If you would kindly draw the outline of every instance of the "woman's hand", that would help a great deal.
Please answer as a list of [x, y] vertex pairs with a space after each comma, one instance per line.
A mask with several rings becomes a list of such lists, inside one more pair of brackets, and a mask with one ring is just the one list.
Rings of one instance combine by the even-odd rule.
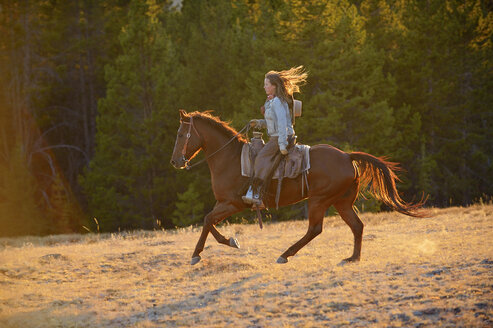
[[255, 128], [258, 124], [258, 120], [256, 119], [251, 119], [249, 123], [251, 128]]
[[280, 151], [282, 155], [287, 155], [288, 153], [288, 151], [284, 148], [280, 148]]

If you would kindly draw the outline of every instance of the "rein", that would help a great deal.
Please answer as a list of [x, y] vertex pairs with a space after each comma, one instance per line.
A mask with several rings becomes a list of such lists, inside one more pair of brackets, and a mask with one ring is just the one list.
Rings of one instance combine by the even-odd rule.
[[186, 136], [187, 138], [183, 147], [182, 152], [183, 159], [185, 163], [185, 168], [188, 170], [203, 163], [222, 150], [227, 146], [234, 140], [235, 140], [238, 135], [242, 134], [242, 132], [246, 130], [247, 134], [250, 126], [250, 124], [249, 123], [242, 128], [236, 135], [232, 137], [229, 141], [214, 152], [205, 158], [196, 163], [195, 163], [191, 165], [189, 164], [190, 160], [185, 158], [188, 143], [191, 136], [191, 131], [192, 127], [193, 129], [199, 138], [202, 139], [200, 135], [193, 124], [193, 117], [190, 117], [190, 122], [181, 121], [182, 124], [189, 124], [189, 127], [188, 132]]

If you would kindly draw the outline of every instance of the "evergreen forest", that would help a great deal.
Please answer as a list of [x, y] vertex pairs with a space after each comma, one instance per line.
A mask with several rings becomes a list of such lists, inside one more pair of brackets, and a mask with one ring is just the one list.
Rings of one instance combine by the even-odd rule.
[[[265, 72], [303, 65], [310, 76], [295, 98], [303, 101], [303, 116], [295, 122], [299, 142], [311, 145], [325, 142], [346, 151], [364, 151], [402, 164], [398, 188], [408, 202], [428, 195], [427, 206], [447, 207], [489, 200], [493, 194], [493, 2], [486, 0], [145, 0], [0, 0], [0, 236], [39, 235], [92, 231], [110, 232], [135, 229], [158, 229], [200, 224], [214, 203], [207, 164], [188, 171], [174, 169], [169, 163], [179, 125], [179, 109], [211, 111], [239, 131], [251, 118], [258, 118], [265, 98], [263, 83]], [[304, 202], [267, 214], [271, 220], [301, 219], [306, 215]], [[386, 210], [376, 200], [363, 198], [358, 201], [360, 211]], [[247, 220], [252, 214], [246, 212], [231, 220]]]

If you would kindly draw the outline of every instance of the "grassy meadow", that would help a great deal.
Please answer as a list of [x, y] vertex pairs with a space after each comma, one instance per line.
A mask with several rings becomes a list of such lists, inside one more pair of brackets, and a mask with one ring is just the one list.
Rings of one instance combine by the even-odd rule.
[[251, 327], [493, 327], [493, 204], [479, 204], [465, 208], [432, 209], [434, 217], [422, 219], [410, 218], [397, 213], [361, 214], [365, 226], [362, 259], [359, 263], [338, 266], [339, 261], [352, 254], [353, 238], [351, 231], [338, 216], [325, 218], [324, 232], [283, 265], [274, 263], [278, 256], [306, 232], [307, 220], [265, 224], [263, 231], [256, 225], [224, 224], [218, 228], [227, 237], [236, 236], [241, 244], [241, 250], [218, 244], [210, 235], [200, 263], [190, 266], [190, 258], [200, 233], [200, 228], [190, 228], [173, 231], [70, 235], [0, 239], [0, 327]]

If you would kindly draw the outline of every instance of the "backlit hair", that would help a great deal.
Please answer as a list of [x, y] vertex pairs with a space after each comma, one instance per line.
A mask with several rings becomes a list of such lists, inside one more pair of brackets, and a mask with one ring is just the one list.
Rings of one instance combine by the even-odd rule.
[[297, 67], [292, 67], [291, 69], [282, 71], [269, 71], [265, 76], [270, 82], [272, 84], [276, 86], [276, 96], [283, 100], [287, 102], [291, 108], [293, 101], [293, 94], [296, 92], [300, 92], [299, 86], [305, 83], [308, 75], [305, 71], [303, 66], [301, 65]]

